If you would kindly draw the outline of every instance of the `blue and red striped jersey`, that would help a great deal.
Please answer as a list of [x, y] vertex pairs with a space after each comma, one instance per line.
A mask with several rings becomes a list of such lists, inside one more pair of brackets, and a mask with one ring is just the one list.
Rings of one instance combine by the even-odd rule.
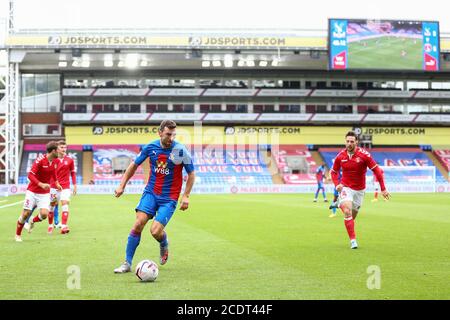
[[316, 169], [316, 178], [317, 182], [323, 182], [323, 181], [325, 177], [325, 169], [324, 165], [320, 166]]
[[145, 190], [163, 198], [178, 200], [182, 187], [182, 173], [184, 168], [187, 173], [194, 171], [192, 157], [185, 146], [175, 141], [172, 144], [171, 148], [163, 148], [161, 145], [160, 140], [156, 140], [143, 147], [140, 153], [135, 160], [135, 164], [140, 165], [148, 158], [150, 163], [150, 172], [148, 182]]

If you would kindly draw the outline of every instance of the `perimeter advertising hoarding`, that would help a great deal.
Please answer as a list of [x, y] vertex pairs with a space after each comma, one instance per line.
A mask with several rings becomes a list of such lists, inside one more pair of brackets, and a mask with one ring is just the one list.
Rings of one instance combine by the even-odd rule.
[[[315, 192], [317, 188], [316, 184], [306, 185], [252, 185], [204, 185], [195, 183], [192, 192], [194, 194], [256, 194], [305, 193], [311, 194]], [[419, 193], [440, 192], [438, 193], [450, 192], [450, 184], [428, 184], [424, 185], [418, 184], [388, 184], [387, 187], [391, 192], [406, 192]], [[77, 189], [77, 194], [101, 194], [112, 195], [117, 187], [116, 185], [79, 185]], [[19, 185], [0, 185], [0, 196], [24, 194], [28, 185], [24, 184]], [[127, 186], [127, 194], [141, 194], [146, 186], [144, 184], [140, 185], [131, 185]], [[332, 193], [334, 189], [333, 184], [325, 184], [326, 193]], [[365, 192], [374, 192], [373, 185], [368, 184]]]

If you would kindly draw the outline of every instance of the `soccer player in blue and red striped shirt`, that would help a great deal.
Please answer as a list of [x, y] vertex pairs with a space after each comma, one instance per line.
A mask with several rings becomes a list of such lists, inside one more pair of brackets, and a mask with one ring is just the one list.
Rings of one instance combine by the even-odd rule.
[[318, 195], [320, 191], [321, 189], [324, 200], [324, 202], [328, 202], [325, 191], [324, 183], [325, 173], [325, 166], [326, 165], [322, 164], [317, 168], [316, 172], [316, 176], [317, 184], [318, 184], [317, 188], [313, 202], [317, 202]]
[[183, 180], [182, 173], [184, 168], [188, 175], [185, 190], [179, 207], [183, 211], [189, 208], [189, 196], [195, 180], [194, 168], [191, 156], [185, 146], [175, 141], [176, 131], [176, 123], [171, 120], [163, 120], [158, 130], [160, 138], [143, 147], [141, 152], [127, 169], [119, 186], [115, 191], [115, 196], [120, 197], [124, 192], [126, 184], [134, 174], [139, 166], [148, 158], [150, 163], [150, 173], [147, 185], [139, 203], [136, 208], [136, 221], [129, 235], [126, 250], [126, 261], [119, 267], [114, 270], [115, 273], [123, 273], [131, 271], [132, 260], [140, 240], [142, 231], [148, 221], [154, 218], [151, 228], [151, 234], [160, 244], [160, 262], [163, 266], [168, 260], [168, 240], [165, 228], [175, 211], [182, 187]]

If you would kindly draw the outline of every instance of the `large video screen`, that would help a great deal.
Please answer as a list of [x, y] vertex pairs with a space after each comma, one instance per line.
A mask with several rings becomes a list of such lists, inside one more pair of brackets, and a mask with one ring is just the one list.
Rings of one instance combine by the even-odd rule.
[[333, 70], [395, 70], [424, 71], [439, 71], [440, 66], [439, 29], [439, 22], [377, 20], [337, 19], [329, 19], [329, 67]]

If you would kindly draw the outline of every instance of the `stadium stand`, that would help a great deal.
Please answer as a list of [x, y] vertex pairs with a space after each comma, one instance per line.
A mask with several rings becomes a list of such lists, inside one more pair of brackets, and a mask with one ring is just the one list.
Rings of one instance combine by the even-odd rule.
[[[130, 163], [132, 161], [136, 158], [140, 150], [139, 146], [135, 145], [122, 145], [118, 146], [110, 145], [93, 145], [93, 180], [96, 185], [114, 185], [119, 184], [123, 174]], [[130, 180], [129, 184], [143, 184], [145, 179], [144, 170], [142, 166], [140, 166], [133, 177]]]
[[434, 150], [433, 153], [444, 167], [447, 171], [447, 175], [448, 174], [450, 173], [450, 150], [448, 149], [436, 149], [438, 150]]
[[278, 150], [272, 152], [273, 157], [277, 165], [279, 172], [282, 176], [283, 180], [285, 184], [311, 184], [316, 183], [316, 179], [314, 173], [317, 167], [317, 163], [313, 158], [311, 153], [305, 145], [280, 145]]
[[[25, 145], [40, 139], [45, 141], [66, 138], [70, 127], [94, 126], [89, 131], [94, 132], [104, 126], [155, 126], [165, 119], [173, 119], [181, 126], [192, 126], [197, 120], [208, 126], [259, 126], [278, 130], [283, 127], [297, 126], [302, 127], [323, 126], [325, 131], [331, 126], [371, 129], [370, 140], [376, 146], [390, 146], [389, 133], [378, 133], [372, 128], [398, 127], [423, 129], [423, 136], [411, 135], [411, 142], [403, 140], [394, 151], [373, 151], [376, 160], [384, 165], [419, 166], [444, 166], [447, 170], [436, 169], [437, 182], [444, 181], [448, 177], [449, 165], [446, 146], [447, 132], [450, 121], [450, 94], [448, 52], [444, 53], [439, 72], [432, 77], [424, 73], [403, 73], [401, 69], [388, 71], [375, 69], [364, 75], [358, 71], [342, 74], [329, 71], [326, 62], [331, 53], [311, 51], [312, 46], [286, 50], [286, 59], [277, 60], [275, 55], [267, 61], [254, 61], [254, 66], [238, 64], [251, 56], [238, 48], [232, 53], [233, 68], [202, 66], [202, 60], [210, 60], [214, 51], [225, 53], [230, 49], [220, 45], [214, 50], [204, 47], [199, 57], [191, 50], [150, 50], [144, 47], [135, 47], [142, 63], [152, 59], [152, 65], [140, 64], [135, 71], [119, 65], [129, 53], [124, 46], [114, 50], [112, 66], [105, 66], [105, 54], [112, 51], [110, 46], [85, 46], [82, 53], [90, 56], [90, 66], [86, 68], [69, 63], [66, 67], [59, 67], [61, 55], [46, 48], [36, 48], [30, 43], [29, 50], [19, 68], [22, 89], [15, 105], [21, 106], [19, 132]], [[287, 135], [288, 142], [281, 143], [280, 149], [262, 157], [259, 152], [248, 149], [213, 155], [204, 152], [194, 155], [198, 176], [197, 184], [277, 184], [304, 185], [316, 183], [314, 172], [320, 159], [316, 151], [309, 151], [305, 144], [314, 144], [316, 150], [322, 146], [338, 146], [340, 142], [330, 135], [327, 141], [315, 135]], [[113, 185], [119, 182], [124, 168], [139, 151], [139, 146], [126, 145], [136, 140], [127, 140], [123, 146], [117, 141], [108, 141], [108, 135], [100, 132], [88, 137], [84, 141], [77, 138], [76, 146], [79, 159], [79, 180], [86, 184]], [[414, 36], [416, 28], [393, 23], [373, 24], [362, 19], [348, 24], [349, 38], [372, 37], [387, 30], [393, 36], [407, 34]], [[437, 144], [444, 146], [442, 150], [435, 150], [433, 158], [428, 153], [417, 150], [406, 151], [401, 145]], [[131, 184], [146, 183], [148, 168], [144, 167], [132, 178]], [[21, 182], [26, 182], [26, 165], [30, 160], [29, 150], [23, 150]], [[92, 144], [91, 138], [99, 142], [89, 150], [84, 150], [82, 144]], [[269, 157], [270, 165], [261, 158]], [[427, 140], [437, 137], [439, 142]], [[273, 50], [263, 46], [260, 50]], [[443, 130], [435, 132], [434, 127]]]
[[[371, 155], [380, 166], [389, 167], [434, 167], [432, 160], [419, 148], [374, 148], [370, 150]], [[429, 179], [430, 171], [419, 171], [397, 170], [398, 171], [393, 171], [388, 174], [385, 171], [386, 181], [391, 183], [410, 182], [416, 179], [421, 179], [425, 180]], [[319, 151], [329, 168], [332, 167], [334, 159], [339, 151], [343, 149], [333, 148], [320, 148]], [[435, 176], [437, 182], [443, 182], [447, 181], [440, 171], [436, 169]]]
[[[197, 174], [197, 184], [217, 185], [232, 184], [268, 185], [272, 184], [272, 176], [265, 163], [263, 151], [258, 151], [256, 147], [239, 148], [235, 150], [220, 149], [211, 149], [211, 146], [202, 146], [199, 151], [192, 152]], [[77, 151], [68, 151], [71, 155], [75, 154], [75, 158], [82, 160], [77, 162], [77, 180], [80, 184], [84, 179], [86, 184], [105, 185], [117, 185], [120, 181], [124, 172], [132, 160], [136, 157], [140, 150], [140, 146], [136, 145], [93, 145], [92, 150], [85, 150], [81, 153], [82, 146], [73, 146]], [[24, 152], [20, 177], [20, 183], [27, 183], [27, 173], [33, 161], [40, 153], [33, 150], [43, 149], [44, 145], [27, 145]], [[147, 175], [145, 165], [141, 165], [128, 184], [138, 185], [146, 183]]]
[[272, 177], [264, 161], [263, 151], [259, 151], [255, 146], [248, 146], [247, 148], [239, 147], [234, 150], [228, 150], [225, 148], [216, 149], [209, 146], [203, 146], [201, 151], [194, 151], [193, 156], [194, 164], [196, 168], [196, 183], [213, 185], [234, 184], [272, 184]]
[[[194, 149], [193, 156], [197, 174], [197, 183], [205, 185], [226, 185], [230, 184], [249, 185], [270, 185], [274, 184], [273, 175], [278, 174], [281, 178], [281, 183], [296, 185], [316, 184], [315, 173], [317, 166], [317, 161], [305, 145], [280, 145], [278, 150], [272, 150], [272, 159], [275, 164], [277, 172], [270, 172], [265, 156], [266, 151], [258, 150], [256, 146], [239, 147], [233, 151], [225, 148], [214, 148], [204, 145], [198, 150]], [[75, 161], [77, 168], [77, 180], [78, 184], [115, 185], [119, 183], [123, 173], [131, 161], [136, 157], [140, 150], [140, 145], [94, 145], [91, 150], [82, 150], [82, 146], [70, 146], [68, 153]], [[433, 166], [432, 160], [420, 148], [375, 148], [370, 151], [375, 160], [383, 167], [426, 167]], [[22, 156], [19, 183], [27, 184], [27, 174], [34, 160], [41, 154], [45, 147], [41, 144], [26, 144]], [[436, 169], [436, 182], [441, 183], [448, 181], [448, 174], [450, 170], [450, 150], [438, 149], [432, 152], [447, 171], [443, 173]], [[320, 148], [319, 153], [328, 167], [331, 168], [334, 158], [342, 148]], [[395, 173], [389, 173], [386, 177], [387, 181], [392, 183], [407, 182], [412, 172], [404, 171], [399, 171]], [[144, 184], [148, 176], [145, 166], [141, 166], [129, 183], [136, 185]], [[416, 172], [415, 175], [424, 175], [428, 172]]]
[[[19, 184], [27, 184], [28, 180], [27, 176], [36, 158], [45, 153], [45, 144], [27, 144], [24, 146], [24, 150], [22, 154], [22, 159], [19, 174]], [[76, 178], [78, 184], [84, 183], [82, 174], [83, 170], [82, 151], [81, 147], [73, 146], [69, 146], [67, 153], [74, 161], [75, 167], [77, 174]]]

